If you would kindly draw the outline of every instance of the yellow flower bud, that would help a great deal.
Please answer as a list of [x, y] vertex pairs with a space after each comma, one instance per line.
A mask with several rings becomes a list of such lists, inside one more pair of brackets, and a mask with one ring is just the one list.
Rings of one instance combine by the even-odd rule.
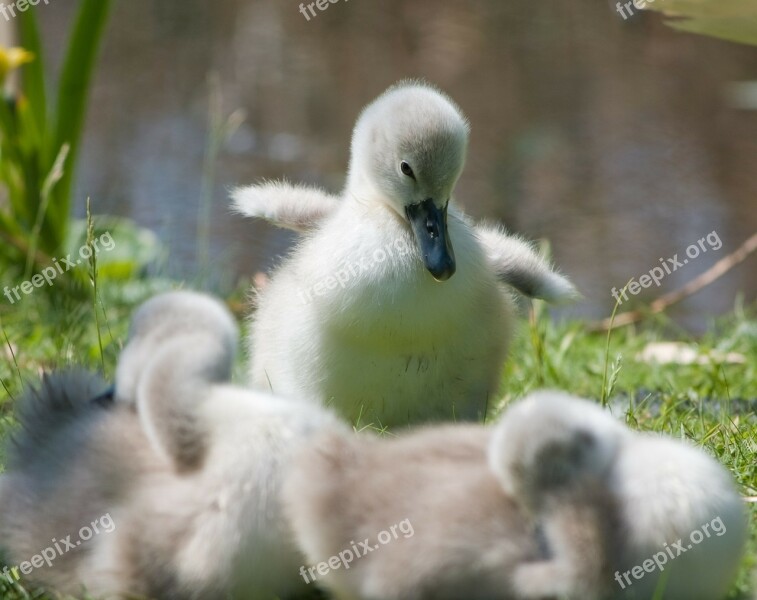
[[7, 74], [24, 64], [30, 62], [34, 59], [33, 53], [29, 52], [22, 48], [18, 47], [8, 48], [0, 46], [0, 84], [5, 81]]

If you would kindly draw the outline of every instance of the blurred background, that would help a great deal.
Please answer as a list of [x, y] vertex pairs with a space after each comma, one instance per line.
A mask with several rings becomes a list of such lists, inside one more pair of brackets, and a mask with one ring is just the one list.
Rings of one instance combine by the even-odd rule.
[[[228, 189], [264, 178], [288, 178], [338, 191], [344, 183], [351, 128], [361, 107], [399, 79], [419, 76], [439, 86], [459, 103], [472, 125], [469, 158], [455, 197], [473, 217], [497, 221], [531, 239], [548, 239], [556, 262], [577, 284], [585, 298], [564, 314], [594, 318], [608, 315], [615, 303], [609, 290], [643, 274], [714, 230], [724, 246], [703, 254], [637, 297], [645, 302], [681, 286], [740, 245], [757, 227], [757, 103], [732, 94], [734, 83], [757, 80], [757, 48], [674, 31], [656, 13], [638, 12], [625, 20], [611, 4], [594, 0], [550, 1], [340, 0], [307, 21], [295, 0], [132, 0], [114, 4], [93, 80], [73, 198], [75, 215], [84, 216], [84, 199], [90, 195], [93, 213], [123, 215], [154, 231], [167, 249], [160, 269], [171, 276], [193, 278], [199, 268], [207, 269], [213, 289], [231, 290], [240, 279], [271, 268], [293, 243], [292, 234], [229, 214]], [[670, 311], [677, 321], [693, 331], [706, 327], [707, 317], [730, 311], [739, 293], [750, 303], [757, 294], [754, 262], [748, 261]], [[52, 0], [37, 10], [41, 35], [51, 59], [63, 54], [77, 2]], [[224, 118], [241, 108], [247, 118], [221, 145], [213, 162], [209, 113]], [[199, 262], [198, 218], [207, 213], [209, 257]], [[59, 60], [49, 60], [46, 74], [55, 82]]]

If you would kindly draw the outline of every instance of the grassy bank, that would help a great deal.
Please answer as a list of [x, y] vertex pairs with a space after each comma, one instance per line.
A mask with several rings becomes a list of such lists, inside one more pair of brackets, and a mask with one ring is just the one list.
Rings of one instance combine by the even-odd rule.
[[[642, 326], [615, 330], [608, 341], [606, 333], [587, 333], [585, 323], [572, 321], [555, 324], [540, 308], [535, 318], [523, 319], [503, 375], [504, 396], [493, 409], [495, 414], [512, 401], [539, 387], [559, 388], [606, 403], [634, 429], [659, 432], [693, 441], [707, 450], [731, 470], [744, 496], [757, 496], [757, 466], [754, 459], [757, 441], [757, 315], [741, 309], [711, 324], [707, 334], [693, 339], [662, 318]], [[5, 438], [14, 427], [13, 406], [25, 381], [36, 382], [41, 371], [80, 364], [111, 377], [127, 332], [129, 315], [138, 302], [169, 285], [158, 281], [151, 284], [127, 285], [117, 290], [103, 288], [97, 322], [94, 317], [94, 306], [56, 295], [54, 304], [44, 295], [25, 297], [23, 307], [0, 308], [2, 323], [2, 350], [4, 360], [0, 361], [0, 437]], [[757, 505], [750, 504], [751, 544], [730, 598], [749, 598], [751, 574], [757, 565]], [[683, 342], [696, 356], [691, 364], [670, 363], [662, 365], [641, 360], [644, 350], [667, 341]], [[28, 598], [22, 586], [9, 587], [0, 578], [0, 598]]]

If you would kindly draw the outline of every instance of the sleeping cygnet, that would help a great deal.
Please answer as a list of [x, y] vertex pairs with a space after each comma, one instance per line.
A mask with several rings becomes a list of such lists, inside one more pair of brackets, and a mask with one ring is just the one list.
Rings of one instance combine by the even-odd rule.
[[284, 484], [284, 503], [298, 540], [309, 560], [299, 572], [308, 583], [320, 583], [339, 598], [398, 600], [435, 599], [538, 600], [599, 600], [613, 596], [611, 567], [616, 565], [621, 527], [617, 505], [604, 480], [628, 431], [610, 418], [597, 420], [598, 432], [586, 421], [587, 433], [561, 429], [548, 443], [529, 443], [539, 422], [507, 414], [495, 427], [465, 425], [432, 427], [386, 439], [329, 433], [318, 436], [301, 448]]
[[[151, 299], [135, 313], [130, 339], [118, 367], [115, 402], [101, 395], [104, 385], [96, 376], [81, 373], [46, 377], [39, 391], [30, 392], [22, 404], [20, 418], [23, 426], [12, 448], [8, 471], [1, 479], [0, 541], [10, 560], [20, 565], [47, 547], [52, 553], [55, 540], [67, 539], [75, 546], [28, 574], [28, 580], [71, 595], [87, 592], [97, 598], [141, 597], [201, 600], [219, 598], [285, 598], [307, 586], [296, 574], [303, 559], [281, 514], [279, 491], [281, 474], [293, 450], [318, 430], [342, 428], [324, 409], [231, 386], [227, 381], [237, 335], [233, 319], [219, 303], [198, 294], [178, 292]], [[97, 535], [85, 540], [81, 532], [108, 517]]]
[[[634, 433], [591, 402], [550, 391], [533, 394], [507, 411], [496, 426], [448, 426], [428, 428], [387, 439], [327, 433], [315, 437], [299, 450], [283, 485], [285, 511], [307, 560], [299, 571], [304, 581], [323, 585], [339, 599], [400, 600], [431, 599], [544, 600], [648, 600], [657, 596], [669, 600], [715, 600], [724, 596], [735, 573], [743, 548], [745, 529], [743, 506], [725, 469], [704, 454], [679, 442]], [[681, 541], [697, 546], [673, 558], [662, 558]]]
[[[457, 206], [452, 196], [466, 157], [469, 127], [459, 108], [446, 96], [430, 86], [407, 81], [388, 90], [363, 111], [354, 128], [347, 184], [338, 201], [323, 200], [315, 190], [304, 190], [296, 200], [312, 208], [300, 210], [296, 204], [279, 212], [294, 223], [300, 223], [309, 210], [325, 215], [274, 274], [258, 298], [250, 335], [252, 385], [287, 396], [303, 397], [332, 407], [355, 424], [393, 427], [434, 420], [476, 420], [485, 417], [487, 407], [497, 393], [512, 327], [512, 300], [491, 257], [502, 257], [503, 249], [486, 241]], [[547, 267], [533, 277], [544, 284], [532, 286], [531, 292], [559, 298], [573, 295], [573, 285]], [[532, 267], [524, 265], [514, 280], [523, 281]], [[523, 253], [528, 245], [515, 243], [507, 247]]]
[[300, 571], [301, 578], [309, 583], [323, 586], [338, 599], [391, 600], [516, 600], [513, 576], [515, 566], [540, 555], [533, 528], [490, 471], [486, 459], [490, 433], [484, 426], [450, 425], [424, 429], [392, 438], [379, 439], [372, 436], [322, 434], [302, 448], [285, 480], [283, 495], [286, 509], [299, 543], [307, 558]]
[[506, 411], [491, 448], [490, 461], [503, 486], [538, 523], [547, 549], [542, 559], [520, 567], [514, 578], [527, 598], [551, 597], [566, 587], [583, 587], [580, 598], [696, 600], [716, 600], [724, 597], [736, 573], [743, 550], [746, 528], [743, 504], [726, 469], [706, 454], [678, 440], [632, 432], [595, 404], [557, 392], [538, 392]]

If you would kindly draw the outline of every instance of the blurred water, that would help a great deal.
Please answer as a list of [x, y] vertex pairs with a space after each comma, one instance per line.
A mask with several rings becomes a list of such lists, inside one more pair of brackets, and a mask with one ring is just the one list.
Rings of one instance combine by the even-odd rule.
[[[472, 132], [469, 160], [457, 192], [458, 201], [475, 217], [494, 219], [532, 238], [549, 238], [557, 264], [574, 279], [586, 298], [570, 314], [600, 317], [612, 308], [611, 287], [620, 287], [715, 230], [723, 241], [721, 250], [707, 252], [640, 296], [650, 299], [683, 284], [734, 249], [757, 228], [757, 112], [728, 107], [724, 90], [729, 82], [757, 79], [757, 49], [672, 32], [655, 15], [641, 14], [624, 22], [611, 6], [591, 0], [507, 0], [395, 0], [338, 2], [307, 22], [294, 0], [132, 0], [116, 4], [94, 88], [78, 185], [79, 211], [89, 194], [97, 211], [127, 215], [158, 232], [170, 248], [168, 272], [192, 279], [197, 271], [195, 236], [207, 131], [208, 73], [215, 72], [220, 78], [225, 110], [246, 109], [248, 120], [219, 156], [210, 229], [214, 284], [231, 285], [238, 276], [269, 268], [291, 243], [292, 235], [228, 214], [227, 191], [233, 185], [274, 177], [314, 183], [335, 191], [343, 185], [351, 126], [361, 107], [399, 78], [424, 77], [453, 95], [471, 120]], [[754, 258], [681, 305], [674, 314], [689, 327], [701, 329], [707, 315], [729, 311], [739, 290], [751, 301], [757, 293]], [[57, 1], [40, 11], [51, 56], [60, 56], [74, 5]]]

